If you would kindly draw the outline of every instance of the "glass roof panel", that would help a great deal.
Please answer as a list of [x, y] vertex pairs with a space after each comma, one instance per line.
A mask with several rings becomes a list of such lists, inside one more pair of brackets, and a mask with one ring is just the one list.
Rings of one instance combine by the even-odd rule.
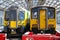
[[[26, 0], [0, 0], [0, 7], [6, 8], [6, 9], [13, 5], [15, 5], [19, 6], [19, 5], [24, 8], [28, 8], [28, 6], [29, 2]], [[59, 5], [60, 7], [60, 0], [46, 0], [44, 4], [44, 5], [48, 6], [52, 6], [56, 7], [56, 10], [58, 10], [58, 7], [60, 9]], [[38, 0], [31, 0], [31, 4], [30, 5], [37, 6], [38, 4]], [[34, 4], [35, 4], [36, 5], [34, 5]], [[59, 9], [59, 11], [60, 11], [60, 10]]]

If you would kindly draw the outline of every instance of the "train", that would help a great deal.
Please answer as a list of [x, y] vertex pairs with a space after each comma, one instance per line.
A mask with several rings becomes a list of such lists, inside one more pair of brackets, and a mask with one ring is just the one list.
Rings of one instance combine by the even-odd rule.
[[56, 15], [55, 8], [54, 7], [46, 6], [39, 6], [37, 7], [33, 7], [31, 8], [30, 19], [30, 30], [35, 33], [49, 33], [54, 34], [56, 30]]
[[[23, 30], [26, 30], [25, 32], [27, 32], [27, 30], [35, 32], [35, 33], [39, 33], [40, 32], [40, 33], [55, 33], [56, 30], [56, 13], [55, 13], [55, 8], [54, 7], [48, 7], [48, 6], [39, 6], [39, 7], [33, 7], [33, 8], [31, 8], [31, 12], [30, 12], [30, 18], [28, 18], [28, 14], [27, 11], [22, 11], [19, 8], [18, 11], [16, 12], [17, 9], [15, 9], [12, 11], [12, 8], [15, 8], [13, 7], [8, 10], [7, 12], [5, 13], [5, 18], [4, 17], [5, 21], [4, 21], [4, 24], [5, 24], [4, 26], [7, 26], [4, 28], [9, 29], [10, 28], [10, 29], [13, 29], [11, 31], [15, 30], [15, 29], [18, 30], [18, 32], [21, 31], [23, 32]], [[21, 30], [21, 28], [24, 28]], [[14, 13], [16, 13], [14, 14]], [[10, 18], [12, 18], [10, 19]], [[28, 29], [26, 30], [26, 29]], [[54, 31], [52, 32], [52, 31]], [[10, 15], [10, 16], [9, 15]], [[29, 21], [29, 22], [28, 22]], [[10, 26], [10, 27], [9, 27]], [[25, 28], [25, 29], [24, 29]], [[9, 33], [9, 32], [8, 33]], [[12, 32], [13, 33], [13, 32]]]
[[28, 12], [27, 11], [23, 11], [19, 10], [19, 8], [15, 6], [11, 6], [10, 8], [5, 11], [4, 18], [4, 32], [6, 32], [8, 37], [9, 38], [13, 37], [11, 38], [15, 37], [19, 37], [23, 35], [22, 34], [26, 31], [24, 30], [28, 31], [25, 29], [29, 29], [27, 28], [28, 26], [28, 18], [29, 20], [28, 16]]
[[[54, 7], [50, 7], [50, 6], [37, 6], [37, 7], [32, 7], [30, 12], [30, 31], [25, 33], [24, 35], [22, 35], [22, 40], [60, 40], [60, 33], [58, 31], [56, 31], [56, 12]], [[26, 35], [25, 35], [26, 34]]]

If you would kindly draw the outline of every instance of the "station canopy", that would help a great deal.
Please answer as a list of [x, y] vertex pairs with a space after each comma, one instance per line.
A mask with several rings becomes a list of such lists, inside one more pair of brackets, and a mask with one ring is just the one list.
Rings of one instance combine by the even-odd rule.
[[[59, 13], [60, 10], [60, 0], [41, 0], [40, 3], [39, 0], [31, 0], [32, 3], [29, 3], [29, 0], [0, 0], [0, 7], [2, 7], [7, 9], [13, 5], [15, 5], [26, 9], [30, 9], [28, 8], [29, 6], [28, 5], [32, 4], [33, 6], [36, 6], [39, 5], [39, 3], [46, 6], [52, 6], [56, 8], [57, 13]], [[41, 3], [41, 2], [44, 2], [44, 4]], [[44, 1], [45, 1], [45, 2]]]

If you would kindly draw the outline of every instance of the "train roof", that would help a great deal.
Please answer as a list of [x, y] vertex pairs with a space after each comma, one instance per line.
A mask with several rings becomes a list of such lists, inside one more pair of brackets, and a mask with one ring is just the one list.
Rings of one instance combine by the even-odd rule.
[[37, 7], [33, 7], [30, 9], [37, 8], [51, 8], [55, 9], [55, 7], [47, 6], [35, 6]]

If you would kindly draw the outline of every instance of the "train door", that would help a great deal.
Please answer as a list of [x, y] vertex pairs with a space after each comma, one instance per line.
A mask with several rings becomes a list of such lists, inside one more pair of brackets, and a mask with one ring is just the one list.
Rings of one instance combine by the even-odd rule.
[[16, 28], [17, 26], [17, 15], [16, 10], [11, 10], [10, 13], [10, 28]]
[[9, 27], [11, 30], [11, 34], [16, 34], [17, 22], [17, 15], [16, 10], [9, 10], [10, 15], [8, 16], [10, 16], [9, 21]]
[[43, 30], [46, 28], [46, 10], [42, 9], [40, 11], [40, 19], [39, 17], [40, 23], [40, 29]]

